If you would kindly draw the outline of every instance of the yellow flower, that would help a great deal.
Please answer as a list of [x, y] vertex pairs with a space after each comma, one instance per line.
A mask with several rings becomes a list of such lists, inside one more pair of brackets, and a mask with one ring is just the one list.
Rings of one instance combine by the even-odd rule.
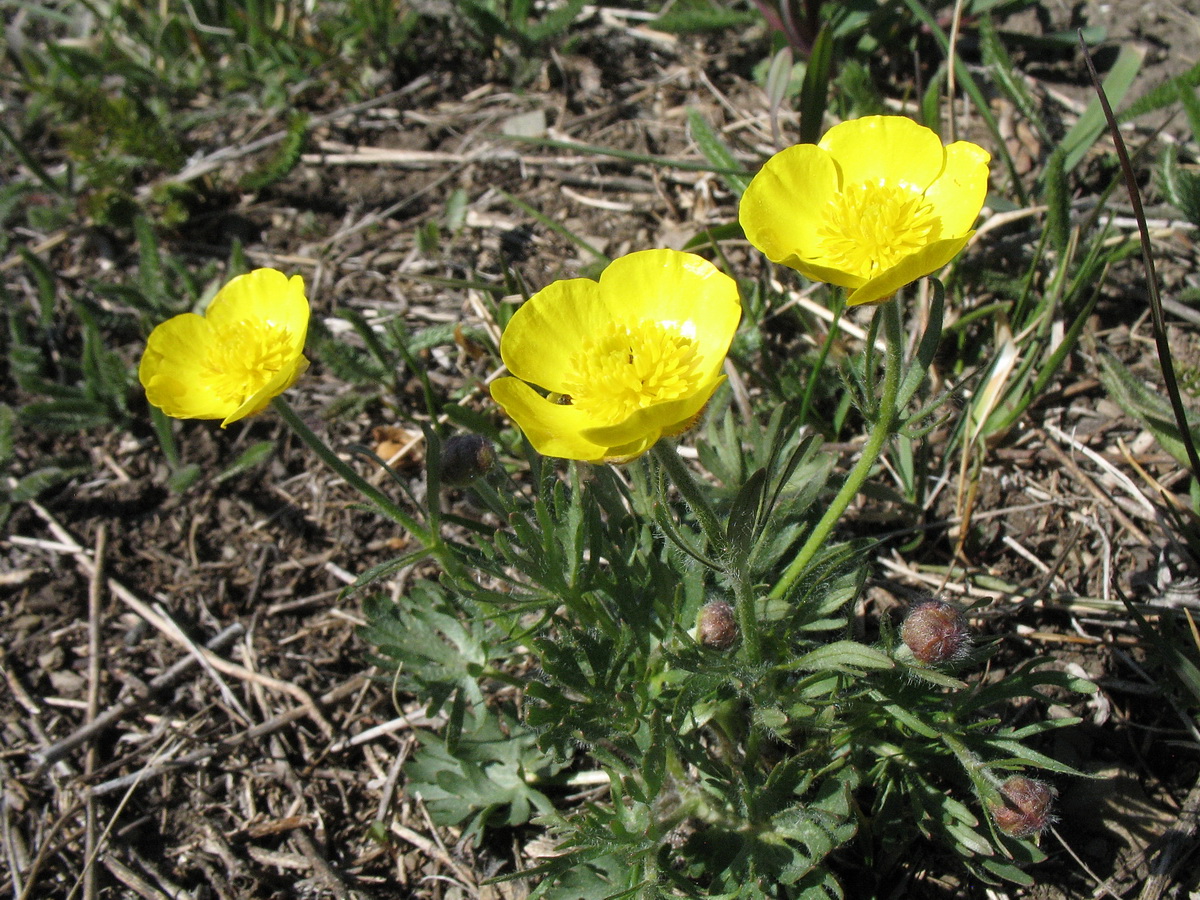
[[626, 462], [649, 450], [661, 437], [682, 433], [694, 423], [722, 379], [722, 366], [742, 311], [735, 281], [696, 255], [666, 249], [635, 252], [614, 261], [602, 274], [598, 282], [583, 278], [557, 281], [533, 296], [515, 313], [501, 337], [501, 355], [512, 376], [494, 381], [491, 394], [524, 433], [542, 455], [596, 462]]
[[222, 419], [221, 427], [261, 411], [269, 401], [292, 385], [309, 364], [303, 353], [310, 311], [301, 276], [289, 278], [279, 271], [263, 268], [232, 279], [214, 297], [203, 316], [190, 313], [181, 314], [155, 327], [148, 340], [138, 373], [149, 402], [173, 418]]
[[828, 282], [848, 289], [850, 306], [879, 302], [890, 298], [899, 288], [948, 264], [966, 245], [986, 194], [990, 155], [976, 144], [960, 141], [944, 147], [935, 133], [903, 116], [873, 116], [845, 122], [832, 128], [817, 145], [805, 144], [785, 149], [768, 160], [749, 185], [740, 203], [739, 218], [748, 240], [772, 261], [791, 267], [813, 281]]

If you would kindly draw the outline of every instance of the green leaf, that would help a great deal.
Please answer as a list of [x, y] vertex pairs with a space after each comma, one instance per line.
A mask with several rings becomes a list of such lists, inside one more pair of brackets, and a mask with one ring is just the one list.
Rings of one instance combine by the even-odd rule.
[[529, 44], [535, 47], [561, 35], [568, 29], [584, 8], [587, 0], [568, 0], [568, 2], [556, 7], [538, 24], [526, 28], [525, 37]]
[[832, 29], [827, 21], [821, 28], [814, 42], [802, 84], [799, 103], [800, 121], [800, 142], [815, 144], [820, 138], [827, 106], [834, 45]]
[[853, 641], [844, 640], [831, 643], [813, 650], [794, 661], [779, 667], [785, 671], [829, 672], [835, 671], [852, 672], [864, 670], [883, 670], [895, 668], [895, 661], [881, 650]]
[[1193, 225], [1200, 227], [1200, 172], [1193, 172], [1182, 169], [1178, 161], [1178, 148], [1171, 144], [1167, 149], [1159, 169], [1159, 177], [1163, 192], [1170, 203], [1179, 209]]
[[[1195, 88], [1200, 87], [1200, 61], [1187, 70], [1156, 87], [1132, 102], [1116, 116], [1119, 123], [1123, 123], [1169, 106], [1176, 101], [1182, 102], [1187, 110], [1189, 102], [1196, 104]], [[1200, 138], [1200, 125], [1189, 110], [1189, 116], [1194, 137]], [[1111, 104], [1116, 107], [1116, 101]]]
[[36, 498], [46, 491], [88, 471], [87, 467], [82, 466], [72, 467], [46, 466], [23, 476], [12, 486], [4, 489], [9, 501], [17, 503]]
[[1035, 879], [1027, 872], [1008, 862], [991, 857], [983, 860], [982, 865], [995, 875], [1017, 885], [1031, 887], [1036, 884]]
[[740, 197], [749, 185], [750, 179], [745, 175], [733, 174], [742, 167], [728, 147], [712, 128], [702, 114], [694, 108], [689, 108], [687, 114], [689, 130], [692, 139], [705, 157], [715, 168], [722, 171], [722, 179], [730, 190], [736, 195]]
[[553, 813], [553, 803], [532, 783], [557, 774], [564, 765], [558, 759], [537, 749], [535, 735], [507, 713], [480, 707], [466, 714], [461, 735], [452, 749], [431, 733], [417, 732], [422, 745], [405, 767], [409, 791], [422, 798], [435, 822], [444, 825], [466, 825], [466, 835], [478, 842], [489, 825], [521, 825], [536, 815]]
[[6, 404], [0, 403], [0, 468], [6, 466], [13, 459], [16, 421], [17, 417], [12, 408]]
[[[1158, 393], [1148, 388], [1111, 353], [1103, 353], [1100, 358], [1101, 368], [1101, 378], [1112, 399], [1128, 414], [1137, 419], [1153, 434], [1163, 448], [1183, 466], [1187, 467], [1189, 463], [1182, 436], [1168, 402]], [[1188, 425], [1195, 439], [1200, 441], [1200, 418], [1193, 413], [1189, 418]]]
[[304, 112], [296, 112], [290, 116], [284, 137], [272, 157], [259, 167], [245, 174], [241, 180], [241, 187], [248, 191], [260, 191], [280, 181], [288, 175], [300, 162], [307, 138], [309, 118]]
[[1013, 63], [999, 37], [989, 15], [980, 20], [979, 33], [984, 62], [995, 82], [1019, 111], [1024, 119], [1032, 123], [1044, 144], [1051, 144], [1051, 137], [1041, 115], [1041, 106], [1029, 91], [1024, 80], [1016, 76], [1018, 69]]
[[765, 491], [767, 486], [767, 473], [765, 468], [759, 468], [747, 480], [736, 496], [728, 517], [726, 533], [730, 548], [743, 561], [749, 556], [759, 531]]
[[201, 468], [198, 464], [190, 463], [174, 470], [167, 479], [168, 488], [175, 493], [184, 493], [201, 480], [203, 473]]
[[668, 12], [651, 20], [646, 24], [652, 29], [673, 34], [696, 33], [716, 31], [726, 32], [730, 30], [755, 24], [760, 17], [752, 11], [732, 9], [711, 4], [687, 4], [677, 3], [670, 5]]
[[1061, 254], [1067, 253], [1070, 236], [1070, 206], [1071, 198], [1065, 170], [1065, 154], [1060, 144], [1049, 155], [1043, 174], [1045, 201], [1047, 208], [1046, 228], [1053, 248]]
[[268, 459], [274, 451], [275, 446], [273, 441], [263, 441], [254, 444], [241, 454], [234, 462], [215, 477], [215, 483], [220, 483], [232, 478], [259, 465]]

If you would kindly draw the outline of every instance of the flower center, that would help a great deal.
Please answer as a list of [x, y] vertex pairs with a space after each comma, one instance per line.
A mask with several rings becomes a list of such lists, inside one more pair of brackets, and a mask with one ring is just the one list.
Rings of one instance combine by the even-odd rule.
[[907, 187], [883, 184], [865, 183], [846, 188], [827, 204], [824, 223], [818, 230], [820, 253], [834, 267], [853, 275], [868, 279], [938, 239], [942, 226], [931, 205], [921, 193]]
[[295, 355], [290, 338], [290, 331], [285, 326], [259, 321], [243, 320], [217, 330], [209, 347], [204, 364], [205, 375], [214, 393], [225, 402], [239, 405], [266, 385]]
[[589, 340], [571, 359], [571, 374], [566, 380], [561, 398], [587, 413], [600, 423], [607, 425], [622, 422], [638, 410], [687, 396], [696, 390], [700, 382], [698, 345], [695, 340], [682, 334], [677, 327], [657, 322], [643, 321], [631, 326], [611, 322], [601, 333]]

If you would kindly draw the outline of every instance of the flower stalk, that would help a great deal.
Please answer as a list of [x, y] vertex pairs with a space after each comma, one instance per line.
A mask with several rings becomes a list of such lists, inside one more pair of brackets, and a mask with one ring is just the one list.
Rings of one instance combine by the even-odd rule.
[[728, 539], [717, 514], [706, 494], [687, 465], [679, 455], [675, 442], [661, 440], [653, 447], [652, 454], [656, 462], [663, 467], [671, 481], [695, 516], [716, 558], [723, 561], [728, 555]]
[[441, 561], [446, 562], [447, 555], [439, 538], [363, 477], [337, 455], [303, 420], [280, 395], [271, 401], [271, 405], [297, 437], [331, 469], [374, 505], [385, 516], [403, 527], [427, 550]]
[[835, 497], [771, 592], [771, 598], [780, 598], [786, 594], [823, 545], [831, 532], [868, 477], [889, 439], [894, 435], [897, 416], [897, 398], [902, 375], [903, 337], [898, 306], [894, 301], [881, 304], [876, 314], [883, 317], [886, 346], [884, 365], [884, 376], [877, 416], [858, 460], [847, 476]]

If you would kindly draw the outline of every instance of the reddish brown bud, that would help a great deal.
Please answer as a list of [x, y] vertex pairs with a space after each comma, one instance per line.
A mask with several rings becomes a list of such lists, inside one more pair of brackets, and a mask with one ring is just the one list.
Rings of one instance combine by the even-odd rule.
[[970, 633], [963, 615], [957, 607], [939, 600], [928, 600], [913, 607], [905, 619], [901, 629], [901, 637], [919, 664], [934, 666], [961, 659], [966, 656], [971, 642]]
[[1011, 776], [1000, 787], [1003, 804], [992, 804], [991, 813], [998, 828], [1007, 835], [1018, 838], [1030, 837], [1043, 831], [1051, 820], [1051, 809], [1055, 793], [1049, 785], [1023, 776]]
[[733, 606], [724, 601], [714, 601], [703, 607], [700, 613], [698, 629], [698, 639], [701, 644], [712, 649], [724, 651], [733, 646], [738, 639], [739, 633]]
[[464, 486], [476, 478], [490, 470], [495, 463], [495, 451], [491, 442], [481, 436], [468, 434], [452, 436], [442, 446], [440, 476], [443, 484], [454, 487]]

